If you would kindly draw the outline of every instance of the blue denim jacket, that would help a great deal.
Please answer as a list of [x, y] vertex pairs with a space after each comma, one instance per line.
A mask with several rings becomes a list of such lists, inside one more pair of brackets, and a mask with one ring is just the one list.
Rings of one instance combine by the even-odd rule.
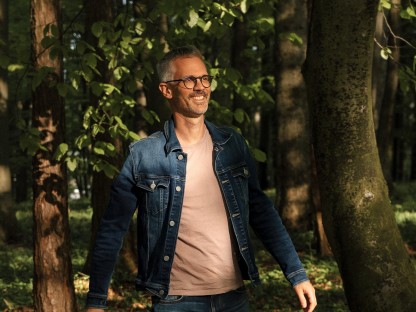
[[[106, 304], [108, 287], [124, 235], [128, 229], [131, 218], [137, 207], [138, 253], [138, 272], [135, 286], [140, 290], [146, 290], [162, 298], [166, 298], [169, 290], [170, 273], [174, 256], [180, 221], [184, 190], [186, 186], [186, 166], [187, 156], [183, 151], [175, 134], [173, 118], [165, 123], [164, 130], [130, 145], [130, 152], [119, 175], [113, 182], [109, 205], [102, 220], [93, 255], [87, 306], [104, 308]], [[205, 122], [213, 141], [214, 149], [214, 168], [224, 199], [239, 252], [239, 263], [243, 277], [250, 280], [255, 286], [260, 283], [259, 275], [255, 262], [254, 254], [249, 235], [249, 224], [271, 254], [278, 262], [285, 276], [293, 286], [308, 279], [290, 238], [273, 204], [260, 188], [255, 173], [255, 163], [242, 136], [230, 128], [216, 126], [206, 120]]]

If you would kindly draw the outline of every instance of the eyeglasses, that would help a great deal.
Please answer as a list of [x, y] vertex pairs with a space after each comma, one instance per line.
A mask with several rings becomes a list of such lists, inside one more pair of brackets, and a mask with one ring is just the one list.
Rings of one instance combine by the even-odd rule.
[[201, 75], [203, 76], [195, 77], [191, 76], [181, 79], [166, 81], [165, 82], [165, 83], [176, 82], [183, 82], [183, 84], [187, 89], [191, 89], [195, 88], [198, 79], [199, 79], [203, 87], [207, 88], [211, 86], [211, 83], [214, 78], [213, 76], [207, 75]]

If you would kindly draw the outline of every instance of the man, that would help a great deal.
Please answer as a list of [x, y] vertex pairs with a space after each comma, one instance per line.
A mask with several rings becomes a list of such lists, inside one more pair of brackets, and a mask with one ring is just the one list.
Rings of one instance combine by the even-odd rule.
[[243, 138], [230, 128], [216, 126], [205, 120], [204, 115], [208, 108], [213, 77], [209, 76], [201, 54], [194, 46], [186, 46], [171, 51], [158, 63], [159, 89], [170, 105], [172, 112], [172, 119], [166, 122], [163, 130], [132, 144], [130, 152], [120, 173], [113, 183], [109, 205], [101, 224], [93, 257], [90, 285], [87, 302], [88, 311], [101, 311], [105, 308], [108, 287], [119, 249], [133, 213], [138, 207], [138, 273], [135, 284], [139, 290], [147, 290], [152, 294], [153, 312], [173, 311], [248, 311], [248, 300], [242, 279], [249, 279], [255, 286], [260, 283], [248, 230], [248, 223], [279, 264], [286, 277], [294, 288], [304, 311], [312, 312], [316, 305], [315, 291], [308, 279], [292, 243], [274, 206], [260, 188], [255, 173], [255, 165]]

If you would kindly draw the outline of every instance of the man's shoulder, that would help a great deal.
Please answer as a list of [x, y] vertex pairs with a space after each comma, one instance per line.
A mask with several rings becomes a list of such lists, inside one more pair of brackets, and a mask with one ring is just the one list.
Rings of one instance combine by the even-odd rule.
[[142, 138], [139, 140], [132, 142], [129, 146], [130, 150], [141, 149], [148, 146], [154, 146], [158, 144], [164, 144], [166, 140], [164, 135], [162, 131], [157, 131], [146, 137]]

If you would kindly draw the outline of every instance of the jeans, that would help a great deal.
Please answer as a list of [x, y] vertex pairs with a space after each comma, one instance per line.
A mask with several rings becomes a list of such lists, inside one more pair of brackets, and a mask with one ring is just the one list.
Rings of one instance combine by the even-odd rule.
[[161, 299], [157, 297], [152, 297], [152, 301], [153, 305], [152, 310], [154, 312], [249, 312], [249, 302], [245, 287], [243, 286], [238, 289], [230, 291], [226, 293], [216, 295], [198, 296], [169, 296], [165, 299]]

